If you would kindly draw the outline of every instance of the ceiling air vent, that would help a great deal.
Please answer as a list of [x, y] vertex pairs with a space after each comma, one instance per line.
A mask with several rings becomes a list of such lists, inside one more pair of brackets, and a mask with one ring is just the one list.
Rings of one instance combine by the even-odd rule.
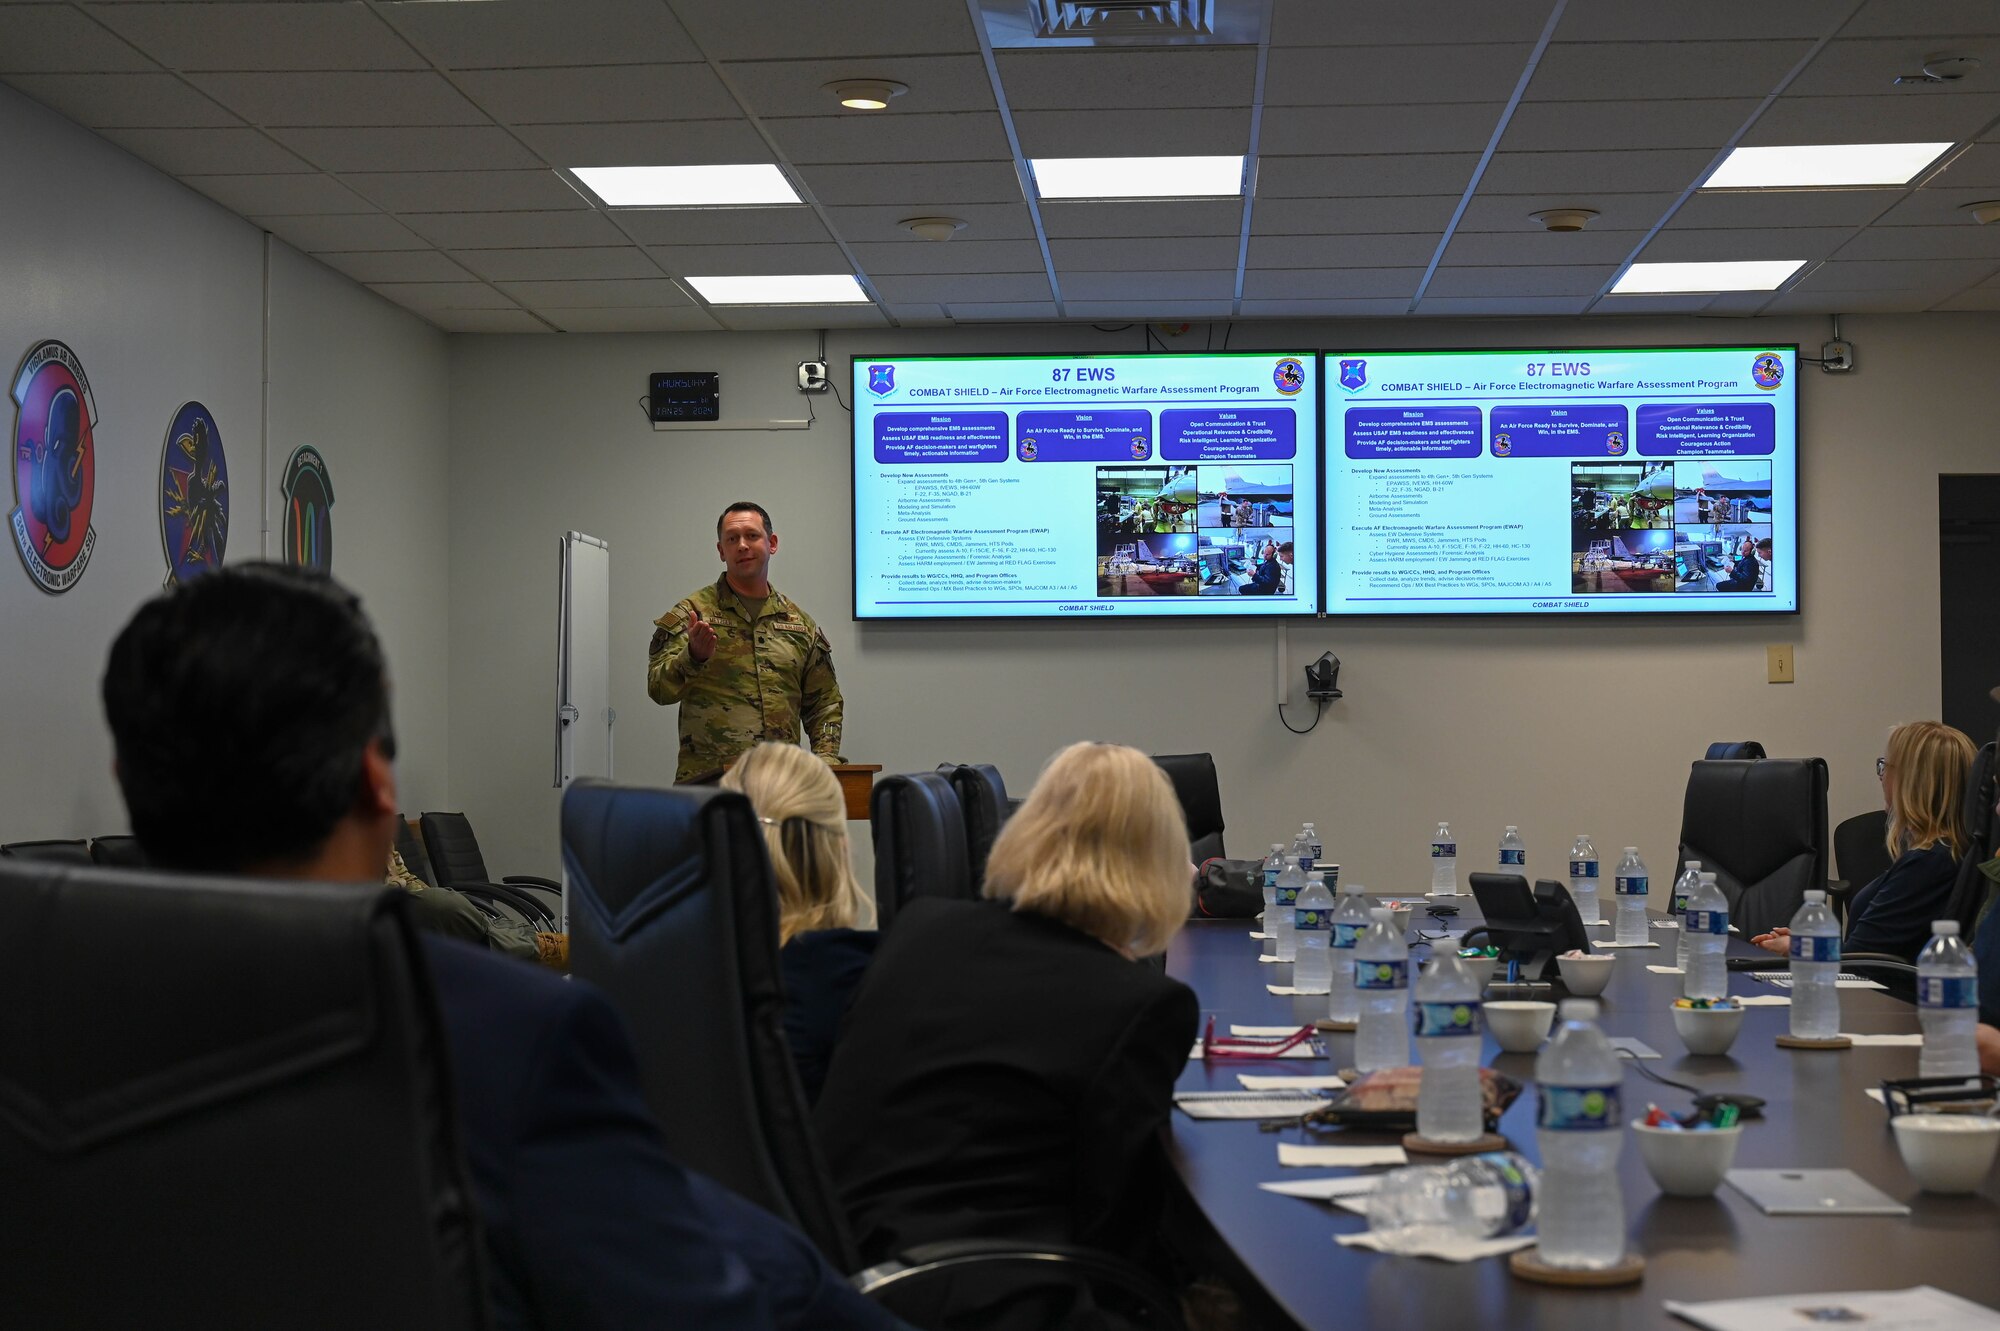
[[1219, 45], [1255, 44], [1259, 40], [1262, 6], [1252, 0], [1034, 0], [980, 0], [990, 38], [995, 48], [1032, 48], [1058, 46]]

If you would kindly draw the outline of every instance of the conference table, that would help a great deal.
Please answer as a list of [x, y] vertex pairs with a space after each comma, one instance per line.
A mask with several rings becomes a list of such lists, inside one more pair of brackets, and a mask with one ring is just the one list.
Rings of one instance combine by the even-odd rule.
[[[1365, 1216], [1261, 1190], [1258, 1184], [1354, 1172], [1278, 1167], [1276, 1143], [1397, 1144], [1401, 1136], [1295, 1128], [1266, 1133], [1255, 1121], [1194, 1120], [1176, 1110], [1167, 1151], [1180, 1186], [1223, 1244], [1296, 1327], [1375, 1331], [1456, 1326], [1564, 1331], [1568, 1328], [1688, 1327], [1661, 1303], [1931, 1285], [1988, 1306], [2000, 1306], [2000, 1171], [1990, 1173], [1980, 1194], [1954, 1197], [1920, 1193], [1899, 1158], [1883, 1107], [1863, 1093], [1886, 1079], [1915, 1077], [1918, 1051], [1912, 1047], [1858, 1047], [1838, 1052], [1779, 1049], [1773, 1039], [1788, 1030], [1788, 1007], [1752, 1007], [1728, 1056], [1688, 1056], [1670, 1019], [1681, 977], [1646, 970], [1674, 963], [1676, 932], [1656, 928], [1662, 948], [1622, 950], [1601, 1003], [1600, 1025], [1611, 1036], [1634, 1036], [1662, 1054], [1648, 1069], [1707, 1090], [1746, 1092], [1766, 1099], [1762, 1118], [1747, 1121], [1734, 1165], [1739, 1168], [1846, 1168], [1913, 1209], [1909, 1217], [1767, 1216], [1725, 1182], [1712, 1198], [1669, 1198], [1650, 1180], [1628, 1131], [1619, 1162], [1629, 1245], [1648, 1261], [1642, 1283], [1609, 1289], [1556, 1288], [1514, 1278], [1504, 1256], [1460, 1264], [1341, 1247], [1332, 1236], [1367, 1229]], [[1220, 1036], [1231, 1025], [1301, 1024], [1324, 1014], [1325, 996], [1273, 996], [1266, 985], [1289, 986], [1291, 965], [1261, 963], [1252, 920], [1191, 921], [1168, 951], [1167, 972], [1193, 987]], [[1190, 1059], [1176, 1090], [1239, 1091], [1238, 1073], [1307, 1075], [1351, 1068], [1353, 1035], [1324, 1032], [1325, 1060]], [[1488, 1033], [1481, 1060], [1525, 1087], [1498, 1125], [1514, 1149], [1536, 1161], [1534, 1055], [1501, 1052]], [[1878, 990], [1841, 990], [1844, 1033], [1900, 1033], [1918, 1030], [1914, 1008]], [[1622, 1092], [1626, 1120], [1644, 1116], [1648, 1103], [1685, 1112], [1692, 1098], [1627, 1068]], [[1744, 973], [1730, 974], [1731, 994], [1785, 993]], [[1460, 933], [1479, 921], [1471, 896], [1448, 928]], [[1417, 908], [1412, 936], [1446, 929]], [[1732, 955], [1767, 955], [1732, 937]], [[1594, 942], [1610, 938], [1609, 925], [1590, 928]], [[1412, 1164], [1446, 1162], [1412, 1154]]]

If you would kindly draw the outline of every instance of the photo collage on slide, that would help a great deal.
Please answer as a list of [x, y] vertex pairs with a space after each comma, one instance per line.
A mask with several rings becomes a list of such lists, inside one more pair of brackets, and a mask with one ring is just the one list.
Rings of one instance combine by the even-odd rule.
[[1577, 462], [1570, 465], [1572, 593], [1579, 594], [1645, 593], [1660, 594], [1769, 593], [1772, 587], [1772, 482], [1770, 461], [1726, 457], [1622, 463]]
[[1294, 471], [1290, 465], [1229, 463], [1186, 466], [1100, 467], [1096, 470], [1097, 597], [1297, 595], [1290, 548], [1294, 522]]

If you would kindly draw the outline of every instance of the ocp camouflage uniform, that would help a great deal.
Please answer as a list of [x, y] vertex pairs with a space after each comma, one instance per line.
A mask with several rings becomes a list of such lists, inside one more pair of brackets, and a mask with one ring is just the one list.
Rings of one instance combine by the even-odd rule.
[[[718, 771], [761, 740], [797, 743], [802, 727], [814, 753], [830, 763], [839, 763], [844, 708], [826, 637], [809, 615], [773, 588], [756, 617], [723, 577], [678, 603], [657, 621], [649, 649], [648, 693], [660, 705], [679, 704], [678, 782]], [[715, 629], [715, 650], [706, 662], [696, 662], [688, 647], [690, 614], [695, 611]]]
[[567, 965], [566, 948], [560, 964], [549, 958], [541, 939], [561, 935], [540, 935], [528, 924], [491, 918], [462, 893], [429, 884], [411, 871], [397, 849], [390, 847], [385, 884], [402, 887], [413, 896], [412, 918], [417, 927], [493, 949], [527, 961], [541, 961], [562, 970]]

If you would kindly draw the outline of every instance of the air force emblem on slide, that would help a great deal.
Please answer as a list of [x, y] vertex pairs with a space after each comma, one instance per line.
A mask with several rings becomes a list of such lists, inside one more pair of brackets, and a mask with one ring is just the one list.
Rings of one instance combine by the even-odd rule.
[[891, 365], [878, 364], [868, 366], [869, 374], [868, 387], [871, 392], [878, 395], [887, 395], [895, 390], [895, 367]]
[[1366, 361], [1362, 359], [1340, 360], [1340, 369], [1339, 382], [1342, 387], [1349, 390], [1357, 390], [1367, 385]]

